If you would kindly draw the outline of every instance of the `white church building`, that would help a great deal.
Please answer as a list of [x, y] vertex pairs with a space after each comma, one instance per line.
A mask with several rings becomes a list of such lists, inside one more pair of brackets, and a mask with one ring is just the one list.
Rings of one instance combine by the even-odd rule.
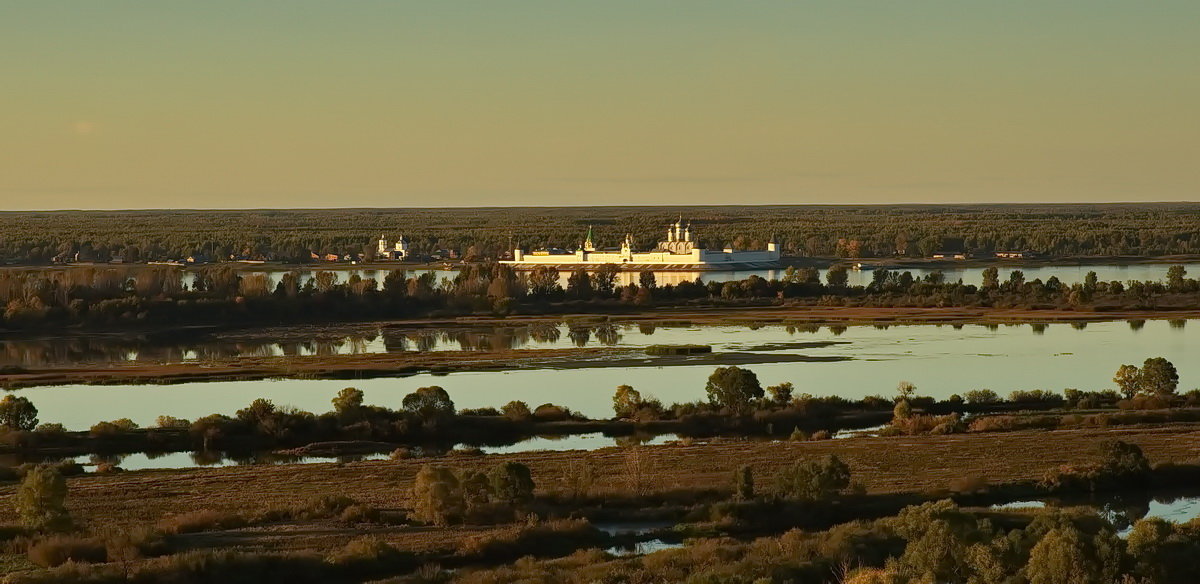
[[527, 252], [517, 249], [513, 249], [513, 260], [501, 262], [520, 268], [531, 268], [539, 266], [570, 267], [597, 267], [608, 264], [615, 264], [627, 269], [750, 269], [778, 267], [781, 255], [779, 245], [773, 241], [767, 244], [767, 249], [760, 251], [734, 250], [730, 245], [721, 250], [708, 250], [699, 246], [690, 225], [684, 225], [682, 219], [668, 228], [667, 237], [652, 250], [643, 252], [633, 251], [631, 235], [626, 235], [619, 249], [600, 250], [593, 245], [591, 228], [581, 248], [574, 251], [546, 250]]
[[409, 242], [401, 235], [392, 247], [385, 235], [382, 235], [378, 241], [377, 254], [378, 259], [389, 260], [403, 260], [408, 258], [409, 254]]

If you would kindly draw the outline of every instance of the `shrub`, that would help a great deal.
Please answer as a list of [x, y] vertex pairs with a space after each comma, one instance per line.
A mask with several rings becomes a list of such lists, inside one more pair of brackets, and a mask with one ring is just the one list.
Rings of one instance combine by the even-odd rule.
[[402, 561], [411, 561], [411, 554], [406, 554], [379, 538], [374, 536], [362, 536], [351, 540], [340, 550], [330, 556], [329, 561], [344, 568], [356, 564], [361, 568], [373, 568], [381, 571], [384, 567], [393, 569], [396, 564]]
[[754, 489], [753, 470], [750, 465], [743, 465], [736, 470], [734, 474], [734, 495], [735, 499], [746, 501], [754, 498]]
[[55, 567], [70, 561], [76, 562], [99, 563], [107, 561], [106, 545], [95, 539], [64, 535], [56, 535], [38, 540], [29, 546], [27, 554], [32, 562], [42, 567]]
[[246, 522], [242, 517], [234, 513], [211, 510], [198, 510], [170, 516], [163, 518], [158, 524], [159, 529], [168, 534], [180, 534], [227, 529], [233, 529], [244, 526]]
[[188, 420], [166, 415], [159, 415], [156, 420], [156, 427], [162, 429], [189, 429], [192, 423]]
[[61, 423], [42, 423], [36, 427], [35, 432], [41, 435], [49, 437], [58, 437], [66, 434], [66, 429]]
[[965, 397], [966, 402], [970, 404], [992, 404], [999, 401], [999, 396], [993, 391], [989, 389], [977, 389], [966, 392]]
[[16, 511], [25, 527], [35, 530], [65, 530], [71, 526], [71, 519], [65, 507], [65, 501], [67, 494], [67, 487], [64, 477], [56, 468], [46, 465], [37, 465], [27, 472], [14, 497]]
[[520, 422], [525, 422], [532, 419], [533, 415], [526, 403], [522, 401], [511, 401], [501, 407], [501, 413], [507, 418], [513, 421]]
[[533, 499], [535, 484], [531, 477], [530, 469], [526, 465], [514, 462], [504, 462], [495, 467], [487, 474], [493, 496], [500, 502], [511, 505], [524, 505]]
[[425, 465], [417, 473], [412, 489], [413, 517], [419, 521], [436, 525], [446, 525], [461, 517], [463, 510], [458, 480], [454, 473], [445, 467], [429, 465]]
[[776, 476], [777, 492], [781, 497], [809, 501], [829, 500], [850, 484], [850, 469], [834, 455], [830, 455], [819, 461], [800, 462], [780, 470]]
[[562, 421], [569, 420], [572, 416], [572, 412], [567, 408], [548, 403], [539, 406], [535, 409], [532, 415], [536, 420], [544, 422], [553, 421]]

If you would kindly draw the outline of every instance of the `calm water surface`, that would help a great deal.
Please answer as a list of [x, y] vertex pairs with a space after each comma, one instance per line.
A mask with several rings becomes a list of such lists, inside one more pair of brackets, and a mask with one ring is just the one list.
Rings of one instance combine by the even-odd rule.
[[[1005, 394], [1014, 389], [1112, 388], [1111, 377], [1121, 363], [1140, 363], [1148, 357], [1163, 356], [1179, 366], [1181, 391], [1200, 386], [1200, 323], [1188, 321], [1146, 321], [1143, 326], [1124, 322], [1091, 323], [1081, 328], [1067, 324], [998, 326], [855, 326], [806, 332], [775, 324], [755, 329], [737, 326], [658, 328], [649, 334], [635, 328], [623, 332], [618, 345], [710, 343], [716, 353], [734, 351], [761, 355], [766, 359], [780, 353], [850, 358], [846, 361], [749, 364], [764, 386], [789, 381], [795, 384], [796, 392], [857, 398], [869, 395], [892, 395], [899, 380], [914, 382], [921, 394], [942, 398], [983, 387]], [[681, 366], [476, 372], [346, 381], [314, 380], [272, 380], [193, 383], [174, 385], [86, 386], [37, 387], [18, 390], [38, 406], [42, 422], [59, 422], [73, 429], [84, 429], [99, 421], [127, 417], [146, 426], [161, 414], [191, 419], [212, 413], [231, 414], [259, 396], [316, 413], [330, 410], [330, 399], [345, 385], [361, 388], [368, 403], [398, 408], [404, 395], [422, 386], [439, 385], [446, 389], [459, 408], [496, 407], [516, 398], [534, 406], [544, 403], [560, 404], [593, 417], [611, 417], [611, 396], [616, 385], [628, 384], [667, 403], [703, 400], [705, 383], [714, 363]], [[832, 341], [822, 346], [789, 346], [789, 344]]]

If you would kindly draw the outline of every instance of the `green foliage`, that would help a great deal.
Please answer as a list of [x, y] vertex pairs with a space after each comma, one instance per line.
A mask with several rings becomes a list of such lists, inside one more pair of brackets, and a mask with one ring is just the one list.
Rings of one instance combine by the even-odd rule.
[[753, 401], [763, 397], [764, 393], [756, 375], [752, 371], [735, 366], [718, 367], [709, 377], [706, 386], [706, 390], [710, 403], [736, 411], [745, 411]]
[[23, 525], [29, 529], [43, 531], [60, 531], [70, 528], [72, 522], [65, 506], [67, 491], [66, 481], [57, 469], [48, 465], [38, 465], [28, 471], [17, 490], [14, 500], [15, 509]]
[[806, 501], [819, 501], [831, 499], [850, 485], [850, 468], [834, 455], [830, 455], [820, 460], [799, 462], [780, 470], [776, 476], [776, 491], [781, 497]]
[[0, 401], [0, 426], [13, 430], [30, 431], [38, 426], [38, 411], [31, 401], [24, 397], [7, 394]]
[[779, 406], [784, 406], [788, 404], [792, 401], [794, 386], [791, 382], [786, 382], [776, 385], [767, 387], [767, 393], [773, 403]]
[[494, 467], [487, 472], [465, 469], [457, 471], [441, 466], [427, 465], [422, 467], [415, 478], [411, 494], [413, 518], [422, 522], [437, 525], [445, 525], [466, 521], [479, 522], [501, 517], [512, 518], [513, 512], [532, 502], [535, 485], [528, 469], [525, 465], [509, 462]]
[[1000, 401], [999, 397], [995, 391], [988, 389], [976, 389], [966, 392], [965, 397], [966, 402], [970, 404], [991, 404]]
[[363, 405], [364, 395], [362, 391], [356, 388], [348, 387], [341, 390], [336, 397], [331, 400], [336, 413], [343, 416], [350, 415], [357, 412]]
[[1117, 581], [1121, 560], [1119, 544], [1113, 535], [1107, 538], [1088, 538], [1073, 525], [1068, 523], [1048, 531], [1032, 549], [1024, 573], [1030, 584], [1086, 584]]
[[613, 409], [617, 418], [632, 418], [641, 406], [642, 400], [640, 392], [628, 385], [620, 385], [617, 388], [613, 398]]
[[489, 471], [488, 478], [492, 494], [498, 502], [516, 506], [527, 504], [532, 499], [535, 486], [531, 476], [530, 470], [526, 465], [514, 462], [505, 462], [496, 466]]
[[501, 407], [501, 413], [508, 419], [519, 422], [525, 422], [531, 420], [533, 415], [528, 406], [525, 402], [513, 400]]
[[455, 405], [445, 390], [439, 386], [421, 387], [414, 392], [403, 397], [402, 405], [405, 410], [415, 413], [428, 420], [451, 417], [455, 414]]
[[1161, 357], [1146, 359], [1140, 371], [1139, 378], [1139, 388], [1141, 392], [1164, 396], [1174, 394], [1179, 383], [1179, 375], [1174, 365], [1169, 361]]

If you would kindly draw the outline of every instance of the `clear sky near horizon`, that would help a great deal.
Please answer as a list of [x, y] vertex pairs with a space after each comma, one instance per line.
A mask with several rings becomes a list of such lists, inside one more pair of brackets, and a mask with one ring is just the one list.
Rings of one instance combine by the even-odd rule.
[[1198, 200], [1200, 176], [1200, 1], [778, 1], [392, 1], [0, 2], [0, 210], [84, 208], [403, 207], [410, 206], [832, 203]]

